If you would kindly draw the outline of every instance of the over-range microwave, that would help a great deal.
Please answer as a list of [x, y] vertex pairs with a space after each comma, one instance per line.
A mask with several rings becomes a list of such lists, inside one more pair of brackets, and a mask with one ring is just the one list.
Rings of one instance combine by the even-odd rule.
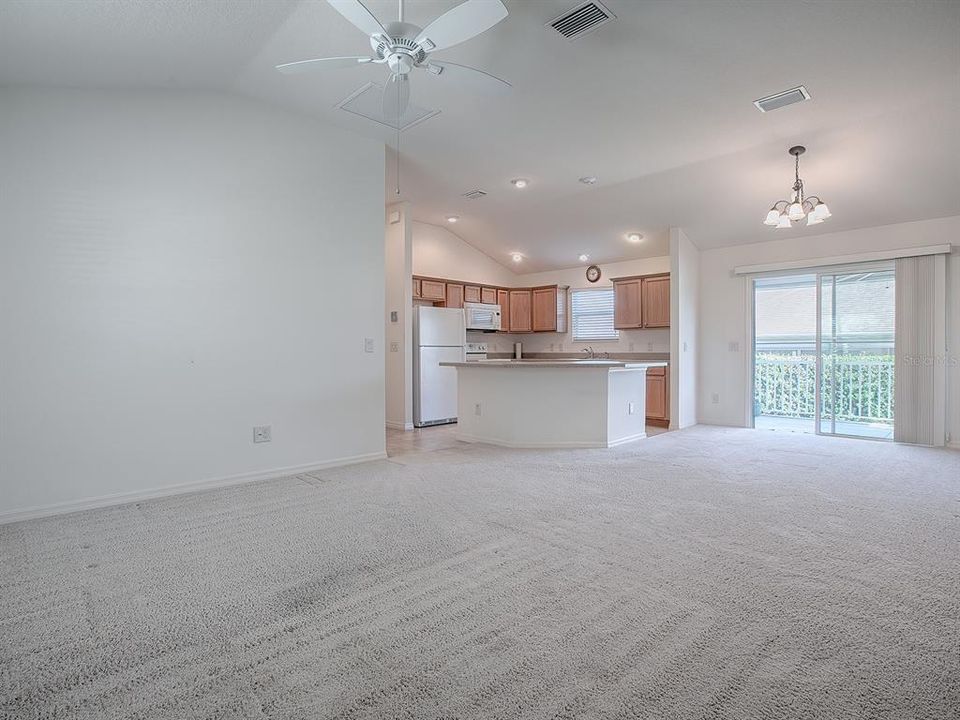
[[501, 310], [500, 305], [496, 304], [476, 303], [464, 303], [465, 320], [466, 330], [481, 331], [491, 332], [500, 330], [501, 326]]

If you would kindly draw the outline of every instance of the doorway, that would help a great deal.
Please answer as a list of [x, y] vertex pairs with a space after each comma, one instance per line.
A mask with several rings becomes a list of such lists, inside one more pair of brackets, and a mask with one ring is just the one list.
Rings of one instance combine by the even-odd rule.
[[754, 331], [753, 354], [753, 421], [756, 428], [878, 439], [893, 439], [894, 400], [894, 353], [895, 279], [892, 264], [846, 268], [836, 271], [754, 278], [753, 287]]

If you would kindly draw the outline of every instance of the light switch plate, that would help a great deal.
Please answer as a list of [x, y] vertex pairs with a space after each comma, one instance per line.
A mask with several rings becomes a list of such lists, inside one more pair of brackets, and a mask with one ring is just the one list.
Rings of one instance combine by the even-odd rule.
[[374, 353], [374, 338], [364, 338], [364, 353]]

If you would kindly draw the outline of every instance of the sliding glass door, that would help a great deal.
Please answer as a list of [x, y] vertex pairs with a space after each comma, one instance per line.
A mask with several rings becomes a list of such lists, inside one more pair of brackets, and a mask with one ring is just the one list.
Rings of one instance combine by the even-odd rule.
[[819, 274], [818, 372], [819, 376], [818, 431], [823, 434], [892, 439], [893, 427], [895, 281], [893, 269], [861, 272], [823, 273]]
[[754, 280], [754, 357], [753, 368], [754, 424], [755, 428], [874, 438], [893, 438], [894, 271], [891, 266], [866, 266], [841, 271], [758, 278]]

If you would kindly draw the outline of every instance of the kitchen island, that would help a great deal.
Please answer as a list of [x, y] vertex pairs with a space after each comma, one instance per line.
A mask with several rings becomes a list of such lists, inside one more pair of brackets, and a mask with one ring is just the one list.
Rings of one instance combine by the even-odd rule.
[[476, 362], [452, 362], [439, 364], [458, 369], [458, 425], [455, 435], [459, 440], [525, 448], [581, 448], [610, 447], [645, 438], [646, 370], [652, 367], [666, 367], [666, 362], [640, 362], [605, 360], [488, 360]]

